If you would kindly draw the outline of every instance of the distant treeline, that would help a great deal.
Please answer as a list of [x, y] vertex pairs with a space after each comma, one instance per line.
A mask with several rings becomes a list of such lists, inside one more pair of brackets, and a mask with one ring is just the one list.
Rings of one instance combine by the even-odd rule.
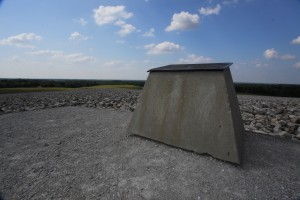
[[[141, 81], [133, 80], [94, 80], [60, 79], [0, 79], [0, 88], [15, 88], [38, 87], [65, 87], [72, 88], [87, 87], [99, 85], [132, 85], [142, 87], [144, 86], [145, 81], [139, 80]], [[271, 96], [294, 97], [300, 98], [300, 85], [288, 84], [267, 84], [245, 83], [235, 83], [234, 85], [237, 93], [244, 94], [251, 94]]]
[[272, 96], [291, 97], [296, 97], [300, 98], [300, 85], [290, 84], [266, 84], [246, 83], [235, 83], [234, 85], [237, 93], [250, 94], [263, 95], [268, 96]]
[[70, 79], [0, 79], [0, 88], [16, 88], [37, 87], [63, 87], [72, 88], [87, 87], [99, 85], [132, 85], [142, 87], [144, 86], [144, 81], [128, 80], [90, 80]]

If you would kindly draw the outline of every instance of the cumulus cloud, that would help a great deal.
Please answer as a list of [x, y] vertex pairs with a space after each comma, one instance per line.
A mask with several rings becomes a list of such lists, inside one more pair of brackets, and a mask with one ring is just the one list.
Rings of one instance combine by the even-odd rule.
[[213, 61], [213, 59], [208, 57], [200, 56], [198, 56], [194, 54], [190, 54], [185, 58], [180, 58], [178, 62], [179, 63], [184, 63], [182, 64], [187, 63], [208, 63]]
[[154, 34], [155, 30], [156, 29], [152, 28], [151, 29], [143, 34], [144, 37], [154, 37]]
[[0, 45], [8, 45], [25, 48], [35, 48], [35, 47], [32, 43], [32, 42], [41, 40], [42, 38], [42, 37], [34, 33], [21, 33], [21, 34], [13, 36], [11, 36], [5, 39], [0, 40]]
[[181, 50], [183, 48], [179, 45], [171, 42], [166, 41], [158, 44], [149, 44], [144, 46], [144, 48], [148, 50], [147, 53], [147, 54], [156, 55], [163, 54], [167, 54], [174, 53]]
[[193, 29], [198, 27], [200, 23], [200, 17], [196, 14], [191, 14], [187, 12], [183, 12], [179, 13], [176, 13], [173, 15], [171, 23], [165, 30], [169, 32], [171, 31], [178, 30], [188, 30]]
[[278, 58], [279, 56], [278, 52], [274, 49], [272, 48], [270, 49], [265, 50], [264, 54], [265, 58], [270, 59]]
[[291, 43], [294, 44], [300, 44], [300, 36], [298, 36], [298, 37], [292, 40]]
[[78, 18], [80, 19], [74, 19], [73, 21], [80, 24], [81, 26], [85, 26], [88, 22], [83, 18]]
[[123, 24], [122, 26], [121, 24], [121, 29], [117, 32], [120, 36], [124, 36], [129, 34], [136, 30], [136, 29], [133, 25], [129, 24]]
[[285, 60], [292, 60], [296, 58], [296, 56], [295, 55], [288, 54], [280, 56], [280, 59]]
[[43, 56], [50, 57], [50, 58], [63, 60], [67, 62], [77, 63], [80, 62], [94, 62], [95, 60], [93, 57], [84, 55], [81, 53], [77, 53], [69, 54], [62, 52], [64, 51], [50, 50], [40, 50], [38, 51], [30, 52], [29, 54], [37, 56]]
[[122, 20], [117, 20], [114, 24], [114, 25], [121, 26], [125, 24], [126, 24], [126, 22]]
[[77, 32], [73, 32], [72, 34], [71, 32], [69, 39], [72, 40], [78, 41], [83, 40], [87, 40], [88, 38], [89, 37], [84, 36]]
[[127, 19], [133, 16], [133, 13], [132, 13], [125, 11], [125, 6], [99, 6], [98, 8], [93, 10], [95, 22], [99, 25], [110, 24], [114, 23], [119, 20], [122, 19]]
[[118, 35], [123, 36], [127, 35], [135, 31], [136, 31], [136, 27], [124, 21], [125, 20], [132, 17], [133, 13], [128, 12], [125, 10], [125, 6], [99, 6], [99, 8], [95, 9], [94, 10], [94, 18], [96, 23], [100, 26], [106, 24], [112, 24], [120, 27], [121, 28], [117, 33]]
[[272, 48], [270, 49], [268, 49], [264, 51], [264, 57], [268, 59], [273, 59], [288, 60], [292, 60], [296, 58], [296, 56], [294, 55], [289, 54], [281, 55], [274, 49]]
[[203, 7], [199, 9], [200, 14], [208, 16], [206, 15], [214, 15], [212, 14], [218, 15], [220, 13], [221, 7], [218, 3], [216, 6], [217, 7], [209, 7], [205, 8]]
[[300, 69], [300, 60], [299, 62], [295, 63], [294, 67]]

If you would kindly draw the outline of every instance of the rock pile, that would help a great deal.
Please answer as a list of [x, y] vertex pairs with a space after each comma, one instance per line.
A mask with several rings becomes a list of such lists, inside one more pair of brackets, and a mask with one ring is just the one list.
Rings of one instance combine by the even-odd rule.
[[241, 109], [242, 116], [244, 123], [244, 127], [246, 131], [251, 131], [285, 138], [287, 139], [300, 140], [300, 99], [296, 98], [270, 97], [242, 95], [238, 96], [240, 109]]
[[[83, 106], [95, 108], [108, 108], [134, 111], [136, 105], [141, 91], [137, 90], [121, 90], [99, 89], [80, 89], [82, 90], [77, 90], [54, 92], [28, 93], [18, 94], [6, 94], [0, 95], [0, 115], [7, 113], [49, 108], [68, 106]], [[245, 131], [257, 132], [285, 138], [300, 141], [300, 98], [294, 98], [270, 97], [244, 95], [238, 95], [239, 104], [244, 122]]]
[[140, 90], [120, 90], [98, 89], [82, 89], [80, 90], [63, 91], [55, 92], [48, 92], [13, 94], [8, 94], [0, 95], [0, 115], [6, 113], [25, 111], [32, 110], [50, 108], [60, 107], [65, 106], [83, 106], [97, 108], [110, 108], [128, 110], [134, 110], [140, 94]]

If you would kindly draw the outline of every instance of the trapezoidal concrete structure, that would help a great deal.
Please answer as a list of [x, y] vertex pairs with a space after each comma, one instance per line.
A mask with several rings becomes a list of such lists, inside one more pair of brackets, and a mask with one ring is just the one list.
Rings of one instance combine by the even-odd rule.
[[216, 158], [234, 163], [241, 164], [244, 141], [243, 142], [244, 130], [241, 115], [229, 67], [233, 63], [212, 63], [208, 64], [196, 64], [170, 65], [149, 70], [150, 73], [143, 89], [141, 96], [130, 123], [128, 129], [129, 134], [137, 135], [155, 140], [170, 145], [199, 153], [206, 153]]

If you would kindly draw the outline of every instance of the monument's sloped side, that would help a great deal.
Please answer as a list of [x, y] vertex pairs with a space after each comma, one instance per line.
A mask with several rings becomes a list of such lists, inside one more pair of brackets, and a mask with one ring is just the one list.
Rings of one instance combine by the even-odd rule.
[[167, 144], [200, 153], [206, 153], [220, 159], [235, 163], [241, 164], [242, 159], [243, 139], [244, 130], [236, 96], [229, 68], [228, 67], [221, 70], [181, 71], [154, 71], [150, 72], [139, 101], [130, 123], [128, 130], [129, 134], [138, 135], [162, 142]]

